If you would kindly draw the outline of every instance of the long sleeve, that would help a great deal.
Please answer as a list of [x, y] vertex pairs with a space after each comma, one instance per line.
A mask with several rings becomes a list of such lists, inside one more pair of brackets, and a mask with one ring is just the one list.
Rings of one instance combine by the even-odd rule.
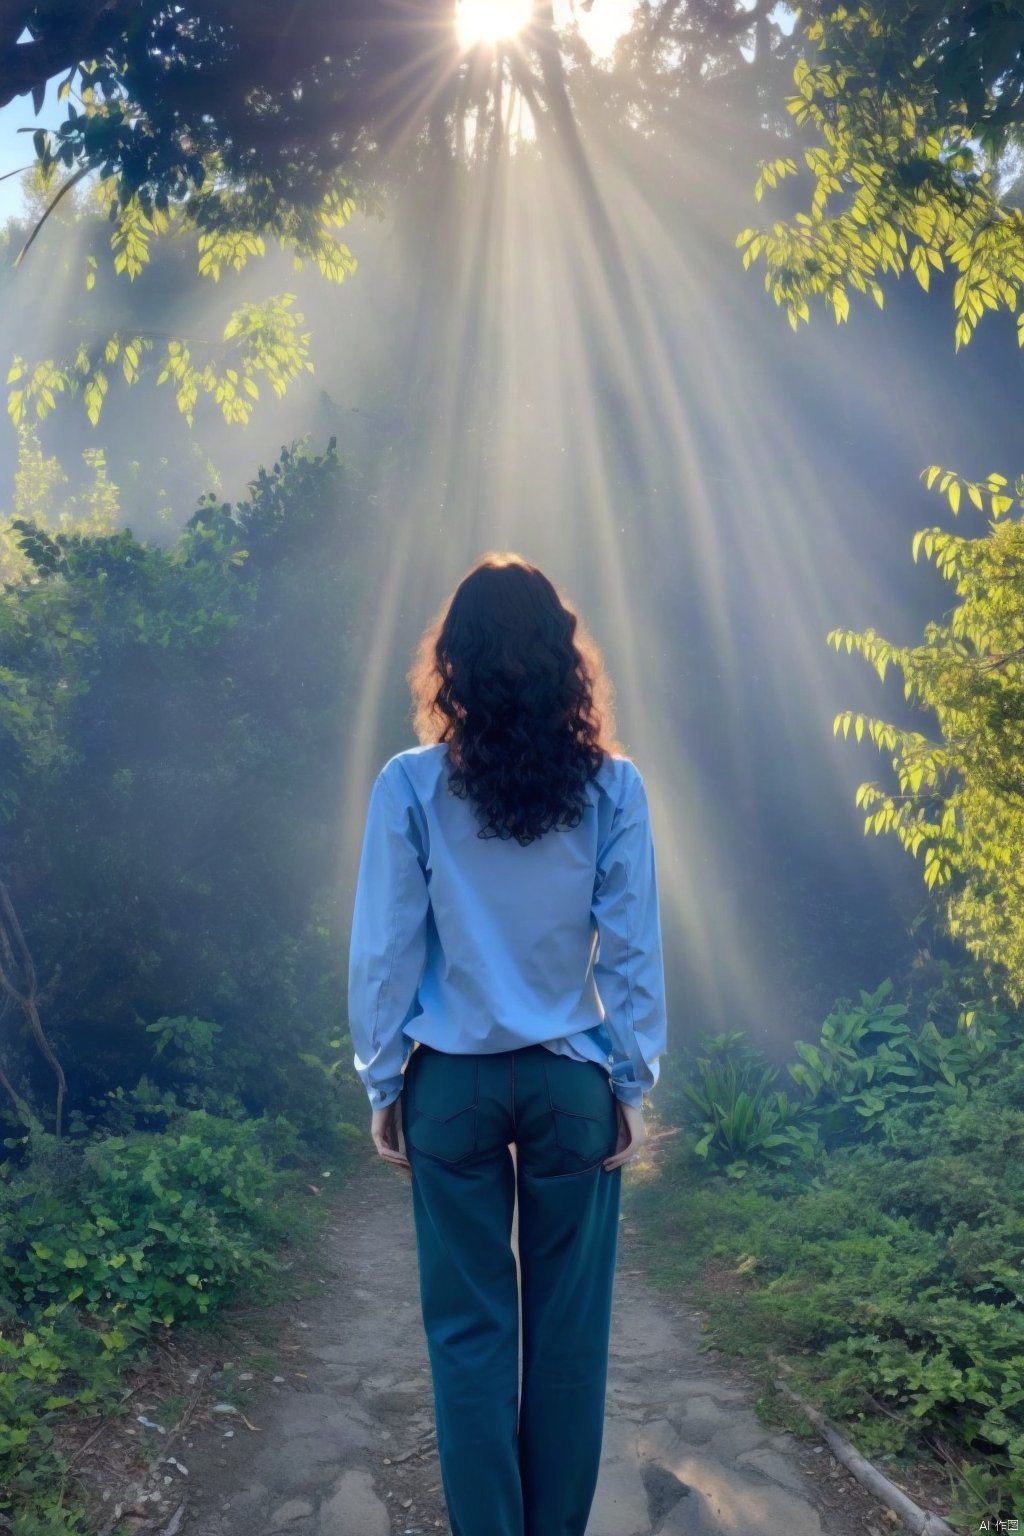
[[640, 1108], [643, 1096], [659, 1079], [658, 1057], [666, 1050], [667, 1021], [655, 854], [644, 782], [638, 772], [621, 803], [615, 810], [607, 838], [599, 850], [592, 908], [598, 935], [599, 949], [593, 971], [605, 1013], [605, 1027], [612, 1041], [611, 1081], [614, 1093], [621, 1100]]
[[426, 926], [429, 901], [421, 834], [412, 807], [404, 804], [383, 769], [371, 791], [358, 874], [350, 940], [348, 987], [349, 1028], [355, 1049], [354, 1065], [374, 1108], [385, 1107], [400, 1096], [406, 1048], [403, 1026], [410, 1017], [426, 959]]

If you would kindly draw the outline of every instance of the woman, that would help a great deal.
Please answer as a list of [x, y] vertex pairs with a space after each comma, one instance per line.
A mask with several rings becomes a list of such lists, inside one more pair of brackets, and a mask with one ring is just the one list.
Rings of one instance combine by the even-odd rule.
[[[439, 1458], [453, 1536], [584, 1536], [601, 1453], [621, 1171], [646, 1140], [641, 1097], [656, 1084], [667, 1028], [655, 863], [643, 780], [614, 739], [608, 682], [596, 647], [545, 575], [516, 555], [489, 553], [470, 570], [424, 635], [409, 674], [419, 746], [391, 757], [375, 780], [369, 804], [351, 933], [348, 1005], [356, 1068], [373, 1105], [372, 1136], [382, 1158], [411, 1177], [422, 1312], [432, 1372]], [[523, 1360], [519, 1384], [520, 1295], [511, 1236], [517, 1202]]]

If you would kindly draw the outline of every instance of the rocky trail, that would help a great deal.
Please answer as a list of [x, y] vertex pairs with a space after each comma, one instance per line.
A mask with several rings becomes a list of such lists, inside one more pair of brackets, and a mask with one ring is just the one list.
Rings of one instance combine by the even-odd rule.
[[[217, 1412], [216, 1380], [207, 1410], [196, 1415], [176, 1455], [187, 1464], [186, 1497], [164, 1531], [177, 1536], [449, 1536], [437, 1461], [428, 1360], [420, 1315], [410, 1190], [406, 1178], [378, 1160], [338, 1196], [336, 1215], [325, 1234], [326, 1281], [284, 1319], [274, 1347], [275, 1374], [257, 1382], [243, 1413]], [[652, 1291], [643, 1278], [629, 1214], [621, 1223], [603, 1463], [587, 1536], [883, 1536], [894, 1529], [881, 1510], [818, 1441], [767, 1428], [753, 1412], [756, 1389], [742, 1372], [702, 1350], [699, 1314]]]

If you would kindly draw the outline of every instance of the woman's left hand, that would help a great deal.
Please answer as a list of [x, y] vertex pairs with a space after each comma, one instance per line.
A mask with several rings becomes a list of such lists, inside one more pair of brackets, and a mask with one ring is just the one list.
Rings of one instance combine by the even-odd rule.
[[407, 1156], [401, 1118], [401, 1094], [397, 1099], [384, 1108], [372, 1110], [371, 1134], [378, 1152], [383, 1159], [399, 1169], [411, 1178], [412, 1170]]

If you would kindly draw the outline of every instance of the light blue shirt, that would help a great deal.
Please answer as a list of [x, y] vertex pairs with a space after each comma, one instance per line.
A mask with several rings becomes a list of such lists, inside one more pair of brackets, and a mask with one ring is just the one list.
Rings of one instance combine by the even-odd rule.
[[658, 1058], [666, 1049], [666, 1006], [655, 858], [644, 782], [630, 759], [609, 755], [586, 788], [587, 804], [577, 827], [550, 831], [526, 846], [496, 837], [481, 839], [474, 803], [450, 793], [446, 743], [402, 751], [385, 763], [372, 788], [358, 873], [350, 942], [348, 999], [355, 1068], [375, 1108], [389, 1105], [401, 1093], [403, 1069], [417, 1040], [451, 1053], [495, 1053], [534, 1044], [606, 1067], [616, 1097], [637, 1107], [659, 1078]]

